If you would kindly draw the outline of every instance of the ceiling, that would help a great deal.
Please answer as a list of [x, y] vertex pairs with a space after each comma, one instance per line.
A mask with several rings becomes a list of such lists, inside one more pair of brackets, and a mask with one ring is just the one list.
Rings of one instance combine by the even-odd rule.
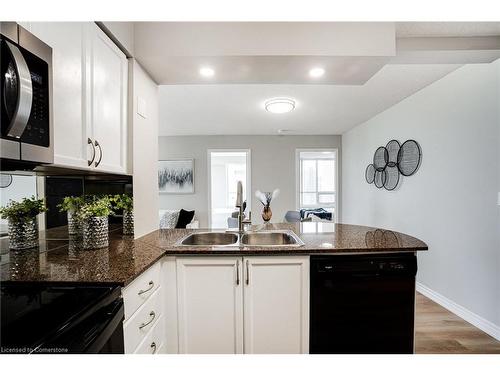
[[[285, 130], [284, 134], [340, 134], [374, 116], [463, 65], [477, 63], [490, 63], [500, 57], [500, 23], [429, 22], [329, 23], [292, 22], [288, 23], [221, 22], [177, 23], [159, 22], [145, 23], [134, 23], [135, 57], [160, 85], [160, 135], [278, 134], [279, 129]], [[265, 99], [277, 96], [291, 97], [297, 101], [296, 109], [289, 114], [273, 115], [262, 109]], [[325, 75], [319, 78], [311, 78], [308, 73], [313, 66], [325, 68]], [[212, 78], [199, 75], [199, 68], [208, 66], [216, 71]]]
[[[340, 134], [365, 121], [433, 82], [441, 78], [458, 67], [458, 65], [417, 65], [388, 65], [384, 67], [364, 85], [241, 85], [160, 85], [160, 135], [231, 135], [244, 134], [277, 135], [280, 129], [288, 130], [284, 134], [304, 135], [309, 134]], [[285, 96], [298, 100], [295, 110], [289, 113], [276, 115], [266, 112], [263, 107], [266, 98]]]
[[500, 35], [500, 22], [397, 22], [395, 27], [396, 29], [396, 36], [400, 38], [413, 37], [460, 37], [483, 36], [496, 36]]

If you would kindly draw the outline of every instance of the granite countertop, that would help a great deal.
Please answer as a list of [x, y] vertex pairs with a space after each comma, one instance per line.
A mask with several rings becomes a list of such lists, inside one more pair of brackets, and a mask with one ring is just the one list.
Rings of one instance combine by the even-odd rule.
[[81, 239], [69, 238], [66, 227], [51, 229], [40, 233], [39, 247], [25, 250], [8, 250], [8, 238], [0, 239], [0, 282], [49, 282], [78, 283], [108, 283], [120, 285], [126, 285], [134, 279], [163, 256], [164, 251], [157, 247], [151, 246], [141, 241], [134, 240], [132, 236], [123, 236], [120, 227], [110, 227], [109, 247], [92, 250], [83, 250]]
[[178, 241], [192, 232], [206, 232], [211, 230], [174, 229], [168, 230], [157, 230], [137, 240], [162, 249], [166, 255], [187, 255], [220, 254], [232, 255], [236, 254], [247, 255], [278, 255], [311, 254], [371, 253], [402, 252], [414, 252], [428, 249], [427, 245], [417, 238], [397, 232], [364, 226], [318, 222], [306, 222], [293, 224], [284, 223], [255, 225], [249, 231], [291, 230], [304, 242], [304, 246], [281, 246], [277, 247], [261, 246], [175, 246]]
[[107, 283], [126, 285], [165, 255], [285, 255], [407, 252], [427, 250], [427, 245], [418, 239], [401, 233], [369, 227], [341, 224], [311, 222], [296, 224], [273, 224], [252, 226], [251, 230], [257, 231], [266, 230], [292, 230], [306, 244], [301, 247], [282, 246], [278, 247], [241, 247], [207, 246], [180, 247], [175, 245], [182, 238], [192, 232], [201, 232], [210, 230], [170, 229], [158, 230], [138, 239], [122, 235], [120, 226], [110, 226], [110, 239], [108, 248], [92, 250], [84, 250], [81, 246], [81, 240], [69, 238], [66, 227], [55, 228], [40, 233], [39, 248], [24, 250], [8, 250], [8, 238], [0, 239], [0, 281], [5, 282], [44, 282]]

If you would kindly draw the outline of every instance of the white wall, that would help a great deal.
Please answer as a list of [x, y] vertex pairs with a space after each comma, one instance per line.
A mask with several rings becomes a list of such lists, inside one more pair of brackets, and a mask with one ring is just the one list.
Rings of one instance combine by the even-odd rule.
[[[494, 324], [500, 326], [500, 208], [497, 204], [497, 196], [500, 189], [500, 142], [499, 83], [500, 63], [465, 66], [411, 96], [342, 136], [343, 160], [343, 222], [370, 225], [401, 231], [420, 238], [429, 245], [429, 251], [419, 253], [418, 281], [434, 291]], [[393, 139], [403, 141], [411, 138], [418, 141], [422, 147], [423, 159], [420, 169], [414, 176], [404, 178], [397, 191], [388, 192], [367, 184], [364, 179], [365, 168], [372, 160], [375, 149]]]
[[325, 135], [327, 136], [185, 136], [159, 137], [159, 156], [160, 160], [172, 158], [195, 158], [195, 194], [181, 195], [160, 194], [160, 209], [195, 209], [201, 227], [208, 227], [208, 192], [207, 149], [251, 149], [252, 223], [262, 223], [261, 213], [262, 206], [253, 195], [256, 190], [267, 191], [272, 191], [276, 188], [281, 189], [280, 196], [270, 205], [273, 212], [272, 222], [282, 222], [286, 211], [296, 209], [295, 174], [295, 149], [300, 148], [337, 148], [339, 157], [339, 181], [341, 181], [341, 136]]
[[[136, 239], [158, 228], [158, 180], [156, 167], [158, 158], [158, 87], [155, 83], [135, 60], [129, 59], [129, 66], [131, 89], [131, 95], [129, 99], [129, 117], [132, 122], [132, 134], [130, 147], [132, 148], [132, 159], [134, 206], [134, 232]], [[138, 114], [138, 97], [145, 101], [145, 110], [144, 117]]]

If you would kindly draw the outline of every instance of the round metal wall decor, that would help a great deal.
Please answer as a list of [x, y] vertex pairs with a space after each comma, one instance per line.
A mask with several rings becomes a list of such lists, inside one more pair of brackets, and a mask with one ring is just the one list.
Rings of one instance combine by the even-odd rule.
[[418, 168], [420, 164], [421, 156], [421, 151], [420, 147], [416, 141], [412, 140], [408, 140], [403, 143], [398, 153], [398, 166], [400, 173], [404, 176], [410, 176], [414, 174]]
[[365, 172], [365, 178], [367, 182], [368, 183], [370, 184], [374, 182], [375, 176], [375, 166], [374, 168], [373, 164], [369, 164], [366, 169]]
[[373, 160], [373, 164], [377, 172], [378, 171], [383, 171], [386, 167], [387, 166], [388, 154], [387, 150], [385, 147], [381, 146], [375, 151]]
[[381, 170], [383, 171], [377, 171], [375, 172], [375, 176], [374, 183], [377, 188], [382, 188], [384, 185], [386, 181], [386, 174], [385, 170]]
[[13, 178], [11, 174], [0, 174], [0, 188], [5, 188], [11, 185], [13, 180]]
[[387, 143], [386, 147], [387, 151], [387, 157], [388, 157], [386, 161], [388, 167], [394, 167], [397, 165], [398, 161], [397, 159], [400, 148], [400, 143], [396, 140], [392, 140]]
[[398, 169], [397, 166], [388, 166], [384, 171], [386, 175], [385, 181], [383, 187], [387, 190], [394, 190], [397, 186], [399, 182], [399, 176], [400, 174]]
[[398, 140], [393, 139], [388, 142], [385, 147], [381, 146], [376, 149], [373, 158], [373, 164], [369, 164], [365, 170], [365, 178], [367, 183], [373, 183], [378, 188], [384, 188], [389, 191], [397, 188], [400, 180], [400, 175], [406, 176], [410, 176], [416, 173], [421, 163], [422, 154], [420, 146], [415, 140], [407, 140], [401, 145]]

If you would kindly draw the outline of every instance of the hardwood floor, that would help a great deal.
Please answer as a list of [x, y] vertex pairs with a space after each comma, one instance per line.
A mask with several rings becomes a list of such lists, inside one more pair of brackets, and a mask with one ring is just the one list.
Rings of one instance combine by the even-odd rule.
[[500, 354], [500, 342], [480, 330], [444, 308], [421, 294], [417, 292], [415, 332], [415, 350], [417, 354], [494, 354]]

